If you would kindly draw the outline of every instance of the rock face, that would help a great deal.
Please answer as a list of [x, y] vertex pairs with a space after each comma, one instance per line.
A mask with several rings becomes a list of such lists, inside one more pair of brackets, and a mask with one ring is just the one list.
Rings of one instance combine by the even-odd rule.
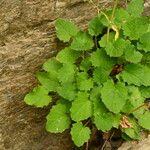
[[[26, 105], [23, 101], [24, 96], [37, 84], [35, 77], [35, 72], [40, 70], [41, 66], [46, 60], [54, 55], [60, 49], [62, 44], [56, 39], [54, 25], [54, 21], [58, 18], [66, 18], [72, 20], [83, 29], [87, 27], [87, 22], [98, 12], [85, 0], [0, 0], [0, 150], [72, 150], [72, 144], [69, 136], [67, 132], [57, 135], [47, 133], [44, 128], [45, 118], [49, 110], [48, 108], [44, 109], [37, 109]], [[149, 11], [148, 1], [146, 6]], [[110, 0], [102, 0], [106, 2]]]
[[150, 135], [149, 137], [145, 139], [140, 141], [141, 142], [127, 142], [123, 144], [122, 145], [118, 150], [149, 150], [150, 148]]
[[66, 18], [74, 21], [78, 25], [84, 29], [88, 21], [96, 12], [90, 4], [81, 0], [0, 0], [0, 150], [71, 150], [71, 141], [68, 133], [57, 135], [50, 134], [45, 131], [45, 117], [50, 109], [37, 109], [26, 105], [23, 101], [25, 94], [31, 90], [37, 83], [35, 76], [36, 71], [40, 70], [41, 66], [46, 60], [54, 55], [60, 49], [62, 44], [56, 39], [54, 25], [54, 21], [58, 18]]

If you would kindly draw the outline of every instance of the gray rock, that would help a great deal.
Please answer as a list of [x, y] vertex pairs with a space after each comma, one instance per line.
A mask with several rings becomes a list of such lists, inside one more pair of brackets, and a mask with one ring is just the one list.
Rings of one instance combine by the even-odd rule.
[[150, 135], [149, 137], [144, 139], [139, 142], [134, 142], [136, 141], [132, 142], [134, 141], [128, 142], [126, 142], [122, 144], [122, 146], [117, 150], [150, 150]]

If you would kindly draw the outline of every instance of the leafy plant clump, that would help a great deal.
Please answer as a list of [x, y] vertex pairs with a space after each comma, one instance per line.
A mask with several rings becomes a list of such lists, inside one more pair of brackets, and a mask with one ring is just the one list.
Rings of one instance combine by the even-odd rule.
[[[68, 46], [60, 51], [57, 56], [49, 59], [43, 66], [43, 71], [37, 73], [37, 77], [40, 83], [32, 92], [26, 95], [24, 100], [28, 105], [32, 105], [38, 107], [48, 106], [53, 101], [53, 105], [48, 115], [47, 114], [46, 130], [52, 133], [61, 133], [67, 129], [71, 128], [70, 132], [73, 140], [76, 146], [80, 147], [89, 140], [92, 133], [91, 127], [94, 126], [103, 132], [107, 132], [115, 128], [122, 131], [122, 137], [125, 139], [140, 139], [140, 133], [143, 129], [150, 130], [150, 113], [149, 109], [150, 87], [150, 23], [149, 18], [141, 15], [144, 7], [143, 4], [143, 0], [132, 0], [125, 9], [116, 7], [118, 5], [115, 3], [114, 8], [100, 13], [89, 22], [88, 30], [84, 32], [71, 22], [63, 19], [58, 19], [55, 23], [57, 37], [64, 42], [68, 42]], [[54, 94], [58, 96], [57, 100], [53, 100], [52, 95]]]

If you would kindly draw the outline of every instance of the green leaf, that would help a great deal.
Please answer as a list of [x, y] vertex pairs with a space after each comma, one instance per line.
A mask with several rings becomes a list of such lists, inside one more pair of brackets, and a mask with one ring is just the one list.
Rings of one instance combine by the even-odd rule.
[[126, 134], [127, 135], [132, 139], [139, 140], [140, 138], [139, 132], [134, 130], [133, 128], [127, 128], [125, 129], [124, 130], [124, 131]]
[[129, 119], [130, 124], [131, 123], [133, 127], [131, 128], [126, 128], [122, 129], [122, 133], [123, 132], [132, 139], [139, 140], [140, 140], [140, 132], [139, 127], [135, 120], [134, 120], [130, 118]]
[[117, 8], [115, 12], [114, 19], [114, 23], [118, 26], [120, 26], [124, 24], [129, 18], [130, 17], [129, 14], [125, 9], [121, 8]]
[[78, 82], [79, 82], [83, 80], [88, 79], [88, 73], [86, 72], [77, 72], [77, 77], [76, 75], [77, 81]]
[[55, 23], [56, 33], [58, 38], [63, 41], [66, 42], [68, 42], [69, 41], [71, 37], [75, 36], [78, 32], [79, 30], [72, 22], [62, 19], [57, 19]]
[[84, 120], [90, 117], [91, 117], [92, 113], [92, 104], [90, 100], [87, 98], [89, 97], [88, 93], [84, 92], [79, 92], [77, 98], [77, 100], [76, 98], [74, 102], [73, 100], [72, 106], [70, 110], [71, 112], [71, 116], [72, 120], [77, 121], [77, 122], [80, 121]]
[[139, 88], [141, 93], [144, 98], [149, 98], [150, 96], [150, 87], [141, 86], [140, 88]]
[[107, 112], [107, 110], [103, 103], [99, 100], [95, 100], [97, 101], [94, 101], [94, 122], [96, 126], [98, 129], [99, 130], [103, 130], [101, 131], [105, 132], [111, 129], [113, 125], [113, 118], [112, 114]]
[[92, 65], [90, 59], [90, 57], [87, 57], [81, 61], [80, 66], [80, 70], [87, 71], [89, 70]]
[[65, 107], [67, 106], [61, 103], [56, 104], [58, 105], [53, 106], [50, 112], [46, 118], [47, 118], [46, 126], [46, 130], [52, 133], [60, 133], [64, 131], [70, 127], [71, 121], [68, 115], [67, 114], [67, 109], [69, 108]]
[[77, 93], [75, 84], [68, 82], [64, 84], [63, 83], [61, 87], [60, 85], [57, 89], [58, 94], [64, 98], [70, 101], [73, 101], [75, 98]]
[[95, 36], [97, 36], [102, 33], [104, 27], [103, 24], [102, 24], [99, 16], [98, 16], [94, 18], [89, 22], [89, 24], [88, 31], [90, 35]]
[[147, 17], [143, 17], [143, 16], [141, 17], [132, 19], [128, 21], [123, 25], [124, 35], [127, 36], [132, 40], [138, 40], [143, 34], [147, 32], [149, 24], [149, 21]]
[[42, 85], [43, 86], [49, 91], [53, 91], [56, 92], [57, 90], [57, 88], [59, 85], [58, 81], [54, 80], [53, 79], [49, 73], [45, 72], [38, 72], [40, 73], [36, 73], [38, 74], [36, 75], [38, 79]]
[[88, 91], [93, 87], [93, 82], [92, 78], [88, 78], [88, 74], [85, 72], [79, 72], [77, 75], [77, 85], [79, 90]]
[[125, 68], [123, 72], [120, 75], [124, 81], [125, 82], [127, 82], [129, 84], [133, 84], [139, 86], [143, 85], [146, 86], [150, 86], [150, 69], [148, 67], [138, 64], [128, 64]]
[[132, 16], [136, 17], [141, 15], [144, 9], [144, 1], [142, 0], [132, 0], [128, 5], [127, 10]]
[[58, 71], [58, 77], [59, 81], [64, 83], [67, 82], [73, 82], [74, 80], [75, 70], [75, 68], [76, 70], [75, 65], [71, 64], [63, 64], [62, 69], [61, 67]]
[[103, 49], [97, 49], [96, 51], [91, 54], [91, 56], [90, 61], [91, 61], [93, 66], [96, 67], [101, 67], [107, 69], [111, 69], [112, 67], [115, 63], [114, 59], [111, 59], [106, 53]]
[[94, 73], [94, 77], [93, 75], [94, 82], [96, 82], [98, 84], [102, 84], [108, 80], [109, 78], [110, 71], [103, 69], [105, 68], [99, 67], [97, 68], [95, 68]]
[[118, 129], [120, 124], [121, 116], [121, 114], [113, 114], [113, 127]]
[[111, 113], [97, 114], [99, 113], [95, 114], [95, 124], [98, 130], [102, 130], [104, 132], [111, 130], [111, 129], [113, 126], [113, 115]]
[[71, 49], [78, 51], [84, 51], [92, 49], [94, 45], [92, 38], [88, 33], [84, 32], [79, 32], [73, 39], [72, 43], [71, 44]]
[[100, 100], [101, 92], [101, 90], [102, 86], [94, 86], [90, 93], [90, 100], [94, 102], [95, 101]]
[[144, 34], [140, 37], [140, 46], [139, 44], [140, 48], [140, 49], [144, 50], [146, 52], [150, 52], [150, 32], [148, 32]]
[[150, 120], [149, 122], [150, 118], [150, 112], [148, 111], [146, 111], [139, 119], [138, 121], [140, 125], [141, 126], [146, 129], [149, 130], [150, 130]]
[[77, 58], [80, 56], [80, 52], [75, 51], [70, 48], [71, 47], [66, 47], [66, 48], [62, 50], [57, 54], [56, 59], [62, 63], [71, 63], [71, 64], [75, 63]]
[[122, 56], [124, 52], [126, 49], [127, 45], [127, 41], [126, 41], [123, 39], [120, 38], [118, 39], [117, 40], [113, 42], [109, 42], [106, 47], [105, 49], [107, 53], [110, 57], [118, 57]]
[[109, 34], [109, 38], [107, 43], [107, 34], [104, 34], [104, 35], [99, 42], [99, 45], [102, 47], [106, 47], [109, 41], [113, 42], [114, 40], [115, 42], [115, 32], [110, 32]]
[[144, 99], [141, 94], [141, 93], [138, 88], [139, 87], [132, 86], [128, 86], [129, 99], [126, 104], [125, 104], [123, 108], [123, 112], [128, 113], [132, 112], [132, 113], [136, 118], [140, 117], [143, 113], [144, 112], [144, 108], [140, 108], [139, 110], [133, 111], [134, 110], [140, 106], [144, 104]]
[[[100, 19], [103, 25], [107, 27], [111, 27], [110, 19], [109, 21], [106, 17], [106, 15], [109, 19], [111, 17], [112, 13], [112, 9], [107, 9], [109, 10], [104, 11], [103, 15], [101, 12], [100, 17]], [[104, 16], [104, 14], [105, 14], [105, 15]]]
[[105, 84], [104, 82], [104, 86], [101, 91], [101, 97], [103, 102], [107, 108], [111, 111], [115, 113], [119, 113], [125, 104], [127, 100], [128, 96], [127, 89], [123, 83], [119, 83], [115, 84], [110, 80], [108, 80]]
[[141, 64], [145, 66], [148, 66], [150, 69], [150, 52], [146, 53], [145, 52], [142, 58]]
[[48, 105], [52, 100], [53, 99], [49, 96], [48, 95], [48, 90], [46, 89], [42, 86], [37, 86], [39, 87], [35, 87], [32, 92], [31, 92], [25, 96], [24, 100], [26, 104], [38, 107], [43, 107]]
[[93, 80], [90, 78], [91, 79], [83, 80], [82, 81], [78, 83], [78, 88], [79, 90], [88, 91], [92, 88], [93, 88]]
[[121, 111], [125, 113], [130, 113], [133, 109], [134, 107], [131, 103], [130, 99], [129, 98], [126, 102], [126, 104], [124, 105], [122, 110]]
[[89, 128], [84, 126], [83, 125], [81, 122], [80, 122], [73, 124], [73, 127], [71, 129], [71, 133], [72, 139], [74, 142], [76, 146], [81, 147], [85, 142], [89, 142], [87, 141], [91, 138], [90, 137], [91, 132]]
[[134, 46], [129, 43], [131, 42], [129, 42], [126, 48], [125, 53], [125, 59], [130, 62], [133, 63], [137, 63], [141, 61], [143, 56], [140, 52], [136, 51], [135, 47]]
[[58, 71], [62, 66], [63, 65], [54, 58], [51, 58], [43, 64], [43, 69], [48, 72], [49, 72], [49, 73], [51, 77], [51, 79], [56, 80], [57, 79]]

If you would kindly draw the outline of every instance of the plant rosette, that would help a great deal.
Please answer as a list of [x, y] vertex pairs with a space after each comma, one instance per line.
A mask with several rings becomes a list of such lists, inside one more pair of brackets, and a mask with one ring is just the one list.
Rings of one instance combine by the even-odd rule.
[[76, 146], [80, 147], [90, 140], [92, 131], [91, 130], [91, 125], [89, 126], [88, 122], [103, 132], [107, 132], [115, 128], [122, 130], [123, 138], [128, 139], [140, 139], [140, 134], [141, 130], [150, 130], [150, 115], [148, 98], [150, 98], [150, 23], [149, 18], [141, 15], [144, 8], [144, 4], [143, 0], [132, 0], [125, 9], [114, 6], [113, 10], [107, 10], [100, 13], [90, 21], [87, 31], [83, 32], [73, 23], [67, 20], [59, 19], [55, 21], [56, 32], [58, 39], [64, 42], [68, 42], [68, 46], [60, 51], [58, 53], [55, 57], [51, 58], [43, 64], [43, 71], [37, 73], [37, 77], [39, 81], [39, 85], [33, 89], [33, 91], [26, 95], [24, 101], [29, 105], [37, 107], [44, 107], [49, 105], [53, 100], [51, 93], [55, 93], [58, 97], [58, 99], [52, 107], [47, 117], [46, 128], [47, 131], [53, 133], [61, 133], [67, 129], [71, 128], [70, 132], [73, 140]]

